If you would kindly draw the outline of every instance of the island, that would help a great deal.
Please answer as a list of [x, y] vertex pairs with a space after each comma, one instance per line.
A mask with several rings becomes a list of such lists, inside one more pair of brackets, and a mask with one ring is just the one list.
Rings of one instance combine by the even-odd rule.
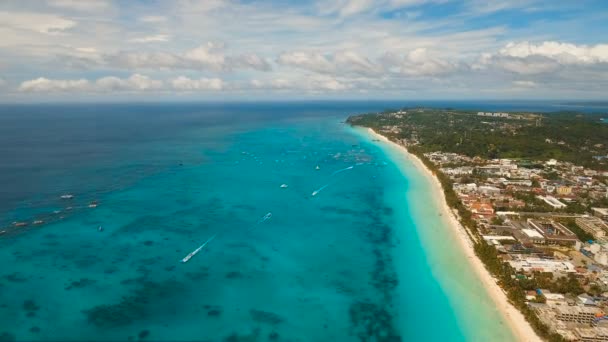
[[[509, 302], [503, 313], [514, 321], [517, 317], [525, 318], [536, 335], [548, 341], [593, 341], [608, 340], [608, 126], [603, 121], [605, 115], [570, 112], [543, 113], [521, 112], [490, 112], [429, 108], [404, 108], [351, 116], [346, 120], [348, 124], [367, 128], [380, 139], [399, 145], [437, 182], [437, 188], [443, 191], [446, 206], [463, 241], [477, 257], [477, 261], [489, 279], [488, 287], [499, 285]], [[519, 337], [526, 340], [526, 332], [520, 332]], [[515, 307], [519, 312], [509, 313]]]

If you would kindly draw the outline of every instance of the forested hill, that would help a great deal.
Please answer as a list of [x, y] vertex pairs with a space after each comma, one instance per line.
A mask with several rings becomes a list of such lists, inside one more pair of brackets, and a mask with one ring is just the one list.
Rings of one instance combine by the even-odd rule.
[[608, 170], [608, 123], [601, 121], [608, 115], [586, 114], [571, 112], [541, 113], [479, 113], [475, 111], [466, 111], [447, 109], [419, 108], [396, 110], [352, 116], [346, 120], [350, 124], [372, 128], [394, 140], [405, 139], [408, 144], [416, 144], [424, 151], [443, 151], [487, 158], [510, 158], [539, 160], [556, 159], [599, 170]]

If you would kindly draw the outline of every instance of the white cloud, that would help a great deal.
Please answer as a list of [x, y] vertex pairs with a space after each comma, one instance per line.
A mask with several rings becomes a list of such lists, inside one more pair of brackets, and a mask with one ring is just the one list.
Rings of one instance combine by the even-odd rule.
[[313, 51], [293, 51], [280, 54], [276, 60], [279, 64], [298, 68], [324, 74], [353, 75], [379, 75], [382, 71], [382, 67], [374, 63], [367, 58], [353, 51], [339, 51], [332, 54], [323, 54]]
[[19, 88], [19, 91], [26, 92], [54, 92], [77, 91], [82, 91], [87, 89], [90, 85], [89, 81], [85, 79], [71, 80], [54, 80], [41, 77], [39, 78], [22, 82]]
[[518, 81], [513, 81], [512, 84], [517, 87], [524, 88], [534, 88], [538, 86], [538, 84], [537, 83], [533, 81], [523, 80], [516, 80]]
[[549, 58], [563, 64], [581, 64], [608, 63], [608, 44], [600, 44], [591, 46], [583, 45], [578, 45], [553, 41], [546, 41], [539, 44], [532, 44], [526, 41], [517, 43], [513, 42], [509, 43], [499, 51], [499, 55], [520, 58], [525, 58], [533, 56], [539, 56]]
[[387, 11], [415, 6], [430, 2], [434, 2], [438, 3], [445, 2], [448, 0], [334, 0], [330, 1], [319, 1], [317, 4], [317, 8], [322, 15], [336, 14], [341, 17], [346, 17], [359, 14], [381, 11]]
[[323, 91], [330, 91], [335, 92], [348, 90], [353, 88], [353, 85], [349, 83], [334, 77], [325, 75], [317, 75], [300, 78], [288, 77], [279, 77], [264, 81], [257, 80], [253, 80], [247, 85], [249, 88], [270, 90], [287, 91], [303, 91], [311, 93], [315, 93]]
[[455, 63], [446, 61], [434, 56], [425, 48], [418, 48], [409, 52], [403, 59], [400, 65], [400, 73], [409, 76], [435, 76], [447, 73], [456, 69]]
[[227, 55], [223, 44], [213, 43], [208, 43], [182, 53], [160, 52], [139, 52], [125, 51], [114, 54], [106, 55], [104, 59], [104, 64], [111, 67], [127, 68], [132, 69], [179, 69], [208, 70], [219, 72], [232, 71], [236, 69], [249, 69], [261, 71], [269, 71], [271, 68], [270, 64], [264, 59], [255, 54]]
[[167, 17], [161, 16], [146, 16], [139, 18], [139, 21], [147, 23], [161, 23], [167, 21]]
[[32, 31], [45, 34], [58, 34], [76, 26], [78, 22], [55, 15], [42, 13], [20, 12], [0, 12], [0, 27], [5, 27], [11, 29]]
[[172, 89], [183, 91], [209, 90], [222, 90], [225, 86], [224, 82], [218, 78], [209, 78], [191, 79], [187, 77], [183, 76], [179, 76], [171, 81]]
[[592, 68], [600, 70], [608, 70], [608, 45], [600, 44], [591, 46], [551, 41], [547, 41], [536, 44], [524, 41], [522, 42], [512, 42], [507, 44], [494, 53], [483, 53], [476, 62], [471, 63], [471, 70], [488, 70], [497, 69], [523, 75], [541, 75], [554, 74], [558, 76], [565, 73], [571, 78], [581, 73], [586, 69]]
[[341, 51], [331, 54], [322, 54], [318, 52], [305, 52], [299, 51], [284, 53], [277, 58], [277, 63], [285, 66], [289, 66], [324, 74], [330, 74], [338, 76], [349, 76], [381, 77], [399, 74], [405, 76], [434, 76], [448, 73], [458, 68], [457, 63], [444, 60], [432, 54], [425, 48], [417, 48], [404, 55], [389, 52], [374, 61], [367, 57], [353, 51]]
[[163, 34], [159, 34], [155, 35], [147, 36], [136, 38], [130, 39], [131, 42], [140, 43], [162, 42], [165, 42], [169, 41], [170, 37], [169, 35]]
[[65, 9], [69, 10], [86, 11], [95, 11], [104, 10], [110, 7], [109, 1], [101, 0], [49, 0], [48, 3], [51, 6]]
[[163, 87], [163, 82], [158, 80], [154, 80], [145, 75], [135, 74], [126, 79], [123, 79], [115, 77], [104, 77], [99, 79], [95, 82], [96, 90], [103, 91], [136, 91], [157, 90]]
[[312, 52], [294, 51], [280, 54], [277, 59], [277, 63], [284, 65], [296, 67], [318, 72], [324, 73], [335, 72], [335, 65], [325, 56], [317, 52]]
[[154, 80], [146, 76], [138, 74], [134, 74], [128, 78], [124, 79], [112, 76], [100, 78], [93, 83], [85, 79], [68, 80], [50, 79], [42, 77], [35, 79], [22, 82], [18, 89], [21, 92], [36, 92], [43, 93], [66, 92], [74, 93], [83, 92], [99, 92], [122, 91], [138, 91], [157, 90], [161, 89], [163, 85], [163, 81]]

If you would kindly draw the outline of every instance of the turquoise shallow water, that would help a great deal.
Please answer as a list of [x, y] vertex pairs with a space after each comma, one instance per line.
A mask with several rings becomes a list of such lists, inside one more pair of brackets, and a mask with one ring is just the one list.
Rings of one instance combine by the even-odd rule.
[[[165, 118], [163, 110], [174, 116], [173, 109], [160, 109], [139, 122], [129, 115], [129, 108], [104, 109], [123, 112], [121, 118], [93, 113], [87, 120], [95, 137], [77, 133], [64, 143], [62, 133], [41, 142], [55, 146], [32, 162], [19, 154], [11, 165], [21, 173], [5, 169], [0, 175], [7, 186], [1, 207], [4, 227], [15, 221], [45, 220], [43, 224], [8, 230], [0, 239], [0, 331], [22, 340], [128, 340], [281, 341], [406, 341], [513, 340], [511, 335], [444, 228], [423, 177], [398, 152], [341, 123], [348, 108], [287, 108], [259, 108], [249, 120], [232, 120], [247, 108], [212, 109], [221, 114], [212, 121], [203, 109], [182, 110], [179, 122]], [[178, 261], [214, 234], [216, 238], [185, 265]], [[69, 113], [61, 119], [82, 130], [83, 123]], [[58, 199], [65, 192], [74, 193], [73, 200]], [[271, 211], [273, 217], [261, 223], [261, 218]], [[30, 147], [34, 155], [41, 149]], [[87, 207], [94, 200], [98, 207]], [[290, 111], [299, 115], [283, 115]]]

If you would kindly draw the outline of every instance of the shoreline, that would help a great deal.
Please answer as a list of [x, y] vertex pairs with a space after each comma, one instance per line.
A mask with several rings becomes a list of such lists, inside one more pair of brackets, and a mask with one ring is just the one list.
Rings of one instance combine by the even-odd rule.
[[469, 263], [473, 268], [475, 274], [482, 283], [488, 294], [518, 341], [532, 342], [533, 341], [542, 341], [525, 319], [522, 313], [511, 304], [503, 291], [481, 261], [476, 255], [471, 241], [465, 229], [460, 223], [447, 203], [445, 197], [443, 187], [435, 175], [427, 168], [419, 157], [409, 152], [407, 148], [390, 140], [384, 136], [376, 132], [372, 128], [367, 128], [368, 133], [378, 140], [391, 144], [406, 156], [431, 184], [431, 191], [438, 207], [448, 221], [451, 228], [450, 230], [457, 239], [459, 247], [465, 255]]

